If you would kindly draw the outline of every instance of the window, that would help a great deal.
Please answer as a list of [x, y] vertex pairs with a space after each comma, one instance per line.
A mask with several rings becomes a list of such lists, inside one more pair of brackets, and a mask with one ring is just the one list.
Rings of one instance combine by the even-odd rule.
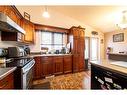
[[57, 33], [45, 31], [42, 31], [41, 34], [41, 39], [42, 37], [41, 44], [41, 48], [48, 48], [49, 50], [54, 49], [61, 49], [67, 42], [67, 35], [62, 33]]

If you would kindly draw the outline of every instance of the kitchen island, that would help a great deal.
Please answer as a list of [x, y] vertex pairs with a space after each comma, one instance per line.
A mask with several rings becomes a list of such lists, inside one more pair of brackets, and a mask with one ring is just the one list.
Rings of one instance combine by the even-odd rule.
[[127, 82], [127, 62], [122, 61], [118, 61], [110, 60], [103, 59], [103, 60], [94, 61], [90, 61], [91, 65], [91, 89], [127, 89], [127, 84], [126, 86]]

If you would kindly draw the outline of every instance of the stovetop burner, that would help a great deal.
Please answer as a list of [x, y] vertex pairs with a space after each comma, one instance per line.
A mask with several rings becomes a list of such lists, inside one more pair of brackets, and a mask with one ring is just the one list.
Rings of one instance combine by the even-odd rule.
[[6, 67], [23, 67], [33, 59], [34, 58], [29, 58], [25, 57], [23, 58], [11, 58], [10, 61], [6, 62]]

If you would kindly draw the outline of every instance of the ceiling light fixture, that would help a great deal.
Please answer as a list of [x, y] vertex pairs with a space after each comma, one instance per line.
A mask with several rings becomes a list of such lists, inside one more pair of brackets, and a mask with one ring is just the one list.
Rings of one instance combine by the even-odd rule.
[[50, 16], [48, 12], [47, 6], [45, 6], [44, 9], [44, 11], [42, 15], [43, 15], [43, 17], [47, 18], [51, 17]]
[[122, 14], [122, 16], [120, 22], [117, 23], [117, 26], [122, 29], [127, 29], [127, 11], [123, 11]]

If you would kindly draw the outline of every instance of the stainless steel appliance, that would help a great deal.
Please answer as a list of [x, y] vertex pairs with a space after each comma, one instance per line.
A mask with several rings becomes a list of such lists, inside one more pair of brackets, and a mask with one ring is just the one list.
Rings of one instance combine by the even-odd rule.
[[15, 57], [22, 57], [26, 55], [26, 53], [22, 47], [8, 47], [8, 57], [12, 57], [10, 58]]
[[8, 67], [17, 67], [17, 68], [14, 73], [14, 85], [15, 89], [27, 89], [31, 88], [33, 79], [33, 67], [35, 63], [34, 59], [32, 58], [26, 58], [28, 57], [24, 58], [20, 57], [22, 58], [15, 58], [11, 61], [13, 62], [5, 63], [7, 64], [4, 66]]
[[11, 19], [6, 15], [4, 13], [0, 13], [0, 30], [10, 32], [19, 32], [25, 34], [25, 30], [22, 28]]
[[8, 52], [6, 48], [0, 48], [0, 57], [5, 57], [6, 56]]
[[29, 46], [24, 46], [24, 50], [26, 53], [26, 55], [30, 55], [30, 50]]
[[[8, 56], [7, 54], [6, 60], [1, 59], [4, 63], [5, 64], [1, 64], [0, 67], [4, 68], [5, 66], [5, 68], [8, 67], [17, 67], [17, 68], [14, 72], [14, 85], [15, 89], [29, 89], [31, 87], [33, 78], [33, 67], [35, 63], [34, 59], [32, 58], [34, 57], [28, 57], [26, 52], [23, 47], [8, 47], [8, 54], [7, 52]], [[6, 54], [5, 53], [4, 49], [1, 49], [0, 51], [2, 52], [0, 53], [2, 56], [1, 58], [6, 58], [2, 55]]]
[[22, 68], [22, 73], [21, 71], [22, 79], [22, 88], [25, 89], [31, 88], [33, 79], [33, 67], [35, 63], [34, 59], [33, 61], [32, 59], [29, 63]]

